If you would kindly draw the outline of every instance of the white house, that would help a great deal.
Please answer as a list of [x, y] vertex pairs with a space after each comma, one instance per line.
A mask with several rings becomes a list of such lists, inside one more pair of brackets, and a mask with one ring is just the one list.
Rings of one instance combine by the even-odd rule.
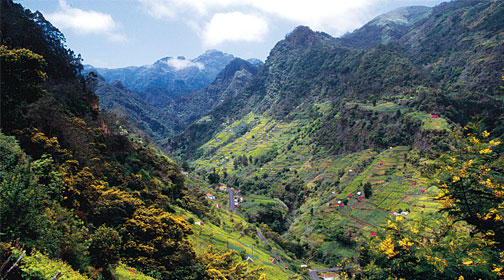
[[324, 280], [338, 280], [339, 278], [339, 274], [323, 274]]
[[404, 211], [400, 213], [396, 212], [393, 212], [392, 215], [395, 216], [406, 216], [410, 213], [406, 211]]
[[207, 193], [206, 196], [207, 199], [214, 200], [216, 199], [215, 196], [209, 193]]

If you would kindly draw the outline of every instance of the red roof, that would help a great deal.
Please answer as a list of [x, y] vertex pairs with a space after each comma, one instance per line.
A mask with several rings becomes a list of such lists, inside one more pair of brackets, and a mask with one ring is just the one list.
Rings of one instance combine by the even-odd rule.
[[440, 116], [436, 115], [431, 115], [433, 119], [434, 118], [438, 118]]

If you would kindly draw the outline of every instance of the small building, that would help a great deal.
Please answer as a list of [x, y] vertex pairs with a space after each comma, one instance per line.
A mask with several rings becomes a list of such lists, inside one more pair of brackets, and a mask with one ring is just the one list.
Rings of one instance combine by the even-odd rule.
[[243, 201], [243, 197], [241, 196], [236, 196], [235, 199], [236, 202], [242, 203]]
[[246, 261], [250, 263], [254, 262], [252, 258], [249, 256], [248, 256], [246, 260]]
[[222, 185], [218, 187], [218, 190], [225, 192], [227, 191], [227, 187], [223, 185]]
[[217, 208], [221, 208], [221, 205], [219, 204], [216, 205]]
[[326, 280], [338, 280], [339, 278], [339, 274], [323, 274], [323, 279]]
[[215, 196], [209, 193], [207, 193], [206, 196], [206, 198], [212, 200], [216, 200]]
[[309, 266], [305, 264], [304, 264], [299, 267], [303, 268], [307, 268]]
[[395, 216], [406, 216], [410, 213], [406, 211], [403, 211], [399, 213], [397, 212], [393, 212], [392, 215]]
[[198, 221], [194, 223], [197, 225], [203, 226], [204, 225], [203, 222]]

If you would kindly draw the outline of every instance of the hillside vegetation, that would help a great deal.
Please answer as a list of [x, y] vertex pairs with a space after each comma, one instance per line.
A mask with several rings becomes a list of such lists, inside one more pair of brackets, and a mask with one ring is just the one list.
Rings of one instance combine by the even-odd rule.
[[[478, 123], [498, 138], [502, 136], [502, 70], [504, 66], [501, 24], [494, 19], [504, 12], [501, 2], [454, 1], [431, 9], [406, 9], [395, 11], [394, 17], [406, 12], [413, 21], [403, 22], [397, 33], [382, 35], [399, 24], [391, 15], [382, 16], [369, 24], [382, 27], [379, 31], [368, 32], [366, 26], [350, 35], [337, 39], [323, 33], [311, 31], [308, 27], [298, 27], [274, 47], [263, 68], [248, 87], [207, 114], [170, 141], [173, 152], [190, 161], [191, 166], [203, 179], [216, 173], [222, 182], [240, 189], [247, 195], [264, 195], [278, 199], [287, 205], [288, 212], [283, 214], [265, 204], [237, 210], [251, 222], [264, 222], [282, 241], [278, 243], [295, 258], [332, 267], [363, 257], [359, 249], [369, 234], [379, 232], [393, 213], [408, 212], [398, 217], [411, 221], [442, 218], [437, 214], [444, 206], [436, 199], [443, 188], [439, 183], [440, 155], [455, 153], [457, 140], [452, 133], [472, 122]], [[465, 275], [496, 278], [487, 265], [480, 263], [485, 268], [476, 274], [462, 269], [443, 275], [456, 278]], [[483, 257], [489, 262], [496, 262], [497, 249]], [[398, 274], [385, 272], [381, 277], [405, 277]], [[484, 239], [461, 237], [466, 242], [479, 242]], [[451, 230], [453, 225], [453, 220], [447, 219], [444, 225]], [[375, 42], [374, 45], [358, 45], [360, 41]], [[495, 166], [495, 173], [503, 168]], [[364, 188], [370, 193], [366, 198]], [[462, 261], [459, 255], [454, 261]]]
[[[338, 39], [300, 25], [274, 46], [264, 65], [224, 56], [226, 63], [213, 82], [208, 81], [206, 88], [189, 93], [190, 84], [165, 84], [145, 78], [145, 68], [117, 70], [114, 75], [132, 74], [127, 80], [110, 84], [98, 75], [82, 73], [81, 58], [65, 47], [65, 37], [38, 12], [34, 13], [9, 0], [2, 0], [0, 169], [0, 277], [8, 279], [50, 279], [61, 271], [63, 279], [310, 279], [319, 269], [332, 268], [344, 279], [502, 279], [504, 275], [504, 159], [503, 155], [504, 109], [504, 1], [454, 1], [431, 8], [417, 7], [402, 8], [378, 17], [351, 34]], [[157, 71], [168, 69], [170, 58], [164, 58], [153, 69]], [[154, 108], [153, 103], [162, 104], [165, 111]], [[131, 88], [132, 82], [143, 89]]]

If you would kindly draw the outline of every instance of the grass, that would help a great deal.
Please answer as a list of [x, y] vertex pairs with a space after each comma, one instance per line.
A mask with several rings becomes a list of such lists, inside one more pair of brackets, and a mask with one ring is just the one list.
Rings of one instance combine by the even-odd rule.
[[[254, 268], [263, 267], [268, 279], [290, 279], [295, 273], [284, 268], [279, 264], [274, 264], [269, 260], [274, 257], [271, 252], [256, 236], [255, 231], [253, 236], [243, 235], [238, 231], [232, 231], [234, 224], [240, 223], [246, 226], [247, 222], [241, 217], [226, 210], [221, 208], [217, 213], [221, 221], [221, 225], [215, 225], [211, 223], [205, 222], [203, 226], [192, 224], [191, 226], [194, 232], [190, 237], [196, 251], [199, 254], [203, 253], [210, 245], [222, 252], [229, 250], [234, 250], [238, 252], [243, 251], [255, 261], [248, 264]], [[276, 249], [277, 254], [287, 263], [291, 263], [292, 259], [277, 245], [272, 240], [268, 240]], [[201, 221], [191, 213], [178, 208], [177, 214], [183, 216], [186, 220], [191, 218], [197, 221]]]
[[410, 118], [421, 120], [423, 124], [421, 128], [425, 130], [444, 131], [450, 131], [450, 127], [446, 119], [438, 117], [439, 118], [433, 118], [431, 114], [427, 114], [423, 112], [417, 112], [419, 111], [415, 112], [407, 113]]
[[[432, 199], [437, 195], [437, 191], [429, 186], [429, 180], [420, 176], [420, 172], [406, 158], [419, 154], [405, 145], [379, 151], [370, 149], [344, 155], [334, 155], [328, 154], [313, 144], [312, 131], [319, 123], [300, 118], [288, 123], [261, 116], [250, 114], [241, 121], [233, 123], [221, 131], [222, 135], [205, 145], [213, 151], [192, 162], [196, 169], [210, 170], [214, 168], [225, 171], [230, 175], [249, 179], [266, 174], [264, 180], [273, 186], [285, 185], [293, 180], [302, 180], [305, 187], [304, 191], [310, 193], [303, 205], [298, 206], [286, 238], [298, 237], [300, 242], [309, 244], [313, 247], [334, 252], [343, 256], [351, 256], [354, 250], [338, 243], [324, 241], [325, 231], [332, 226], [352, 228], [355, 235], [366, 234], [383, 224], [393, 211], [410, 209], [409, 217], [414, 218], [420, 217], [425, 213], [438, 210], [439, 204]], [[241, 237], [237, 243], [238, 232], [228, 232], [232, 225], [225, 222], [219, 227], [205, 227], [196, 241], [202, 244], [200, 250], [210, 244], [217, 244], [221, 249], [232, 248], [251, 251], [250, 246], [257, 245], [257, 261], [272, 270], [277, 269], [269, 263], [270, 254], [254, 237]], [[418, 112], [409, 112], [406, 116], [423, 121], [422, 130], [448, 130], [449, 126], [444, 118], [432, 118], [430, 114]], [[278, 155], [266, 163], [258, 165], [252, 164], [234, 169], [233, 158], [241, 155], [256, 158], [266, 154], [273, 149], [278, 150]], [[355, 103], [347, 103], [346, 107], [358, 106], [362, 109], [391, 114], [399, 110], [403, 113], [408, 109], [391, 102], [374, 105]], [[244, 198], [252, 202], [249, 206], [255, 209], [270, 203], [278, 203], [270, 198], [252, 195]], [[368, 182], [372, 185], [373, 195], [368, 199], [359, 202], [355, 197], [358, 191], [364, 192], [362, 185]], [[240, 136], [235, 136], [233, 128], [244, 122], [250, 124], [248, 131]], [[314, 104], [317, 110], [323, 114], [331, 111], [329, 103]], [[351, 193], [353, 196], [345, 207], [334, 207], [333, 202], [347, 198]], [[358, 172], [347, 172], [356, 168]], [[420, 189], [426, 190], [422, 195]], [[313, 216], [310, 214], [313, 207]]]

